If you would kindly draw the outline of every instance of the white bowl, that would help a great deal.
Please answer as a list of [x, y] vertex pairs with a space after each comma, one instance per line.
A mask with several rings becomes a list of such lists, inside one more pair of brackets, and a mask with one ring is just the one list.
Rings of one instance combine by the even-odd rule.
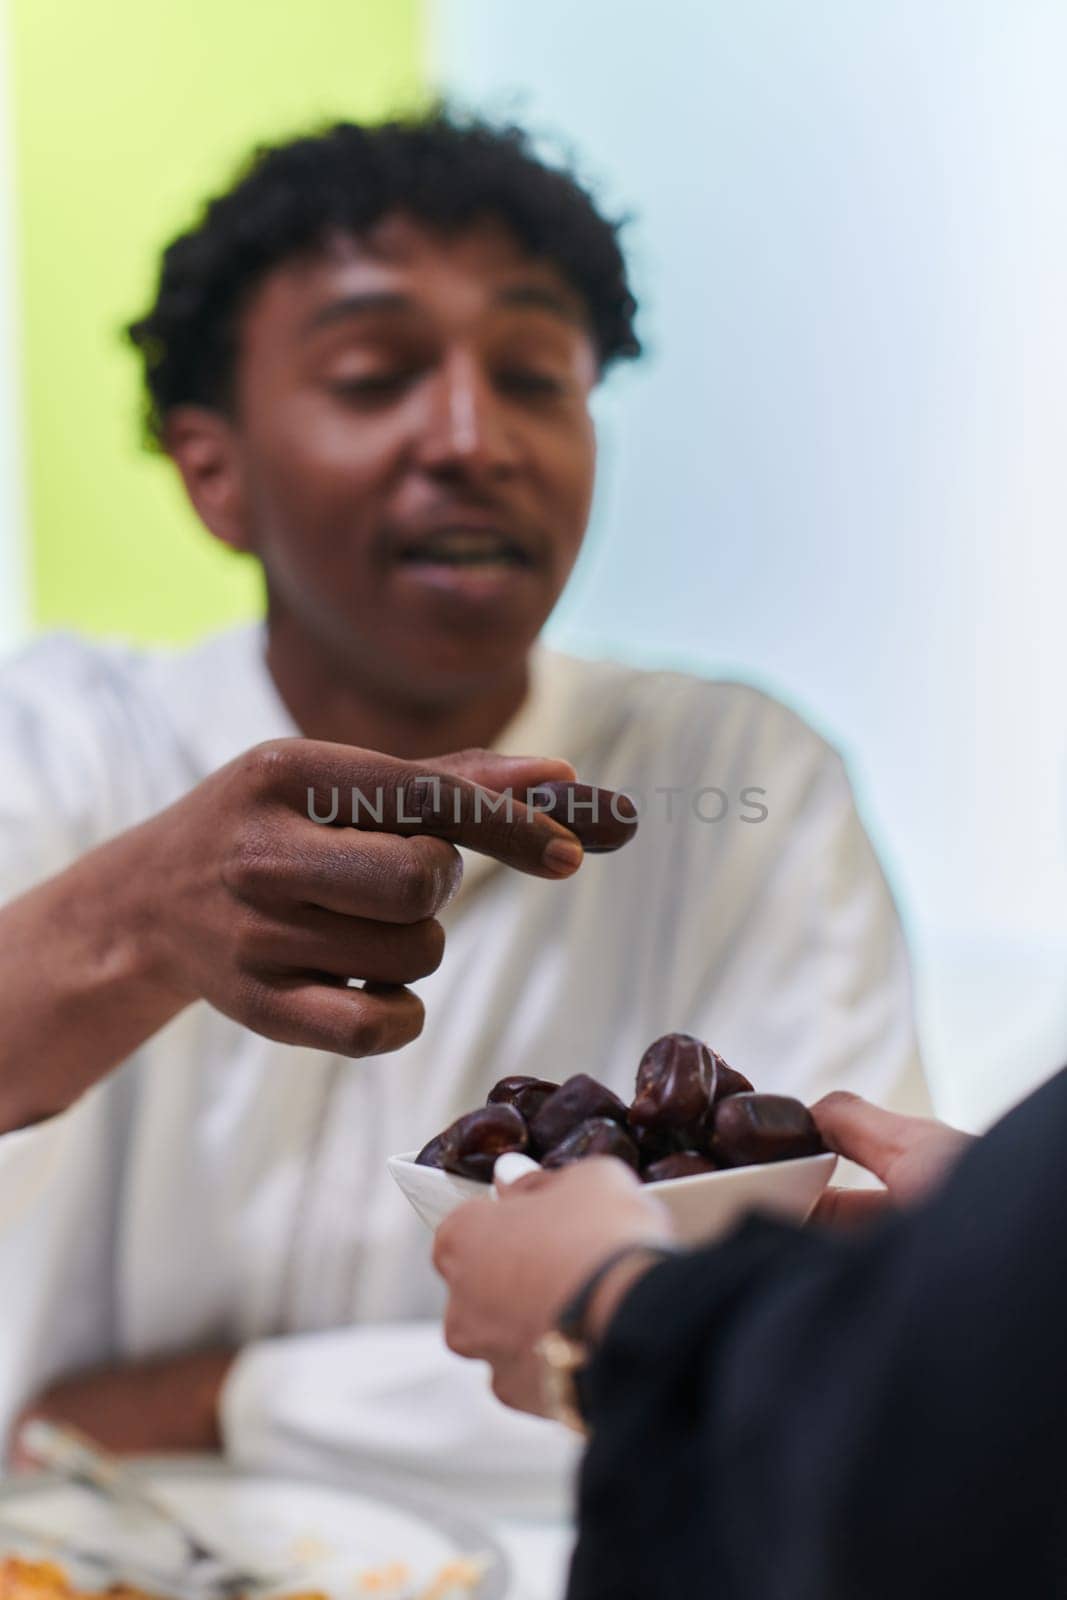
[[[799, 1223], [805, 1221], [832, 1177], [838, 1159], [832, 1152], [801, 1159], [736, 1168], [661, 1182], [650, 1186], [650, 1192], [665, 1203], [672, 1216], [679, 1241], [689, 1245], [705, 1244], [728, 1231], [746, 1212], [757, 1211]], [[492, 1186], [459, 1177], [440, 1169], [417, 1165], [415, 1151], [388, 1158], [389, 1172], [424, 1223], [433, 1231], [451, 1211], [470, 1199], [492, 1196]]]

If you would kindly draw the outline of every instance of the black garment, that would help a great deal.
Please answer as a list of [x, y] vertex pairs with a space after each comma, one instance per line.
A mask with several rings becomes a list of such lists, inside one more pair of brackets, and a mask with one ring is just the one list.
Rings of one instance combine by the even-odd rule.
[[652, 1268], [622, 1305], [589, 1375], [592, 1439], [581, 1476], [578, 1542], [568, 1600], [975, 1600], [1034, 1600], [1067, 1595], [1067, 1069], [971, 1149], [942, 1190], [922, 1207], [856, 1237], [750, 1220], [730, 1241]]

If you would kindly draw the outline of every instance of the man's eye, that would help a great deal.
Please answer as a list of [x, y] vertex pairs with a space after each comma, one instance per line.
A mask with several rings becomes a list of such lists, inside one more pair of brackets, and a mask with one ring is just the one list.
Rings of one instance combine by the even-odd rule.
[[565, 386], [562, 380], [553, 374], [526, 367], [513, 367], [505, 369], [498, 373], [497, 380], [499, 387], [506, 392], [520, 396], [549, 397], [561, 395], [564, 391]]
[[361, 400], [371, 400], [389, 397], [400, 393], [409, 385], [415, 375], [411, 369], [390, 369], [383, 371], [355, 375], [338, 379], [331, 384], [332, 391], [342, 398]]

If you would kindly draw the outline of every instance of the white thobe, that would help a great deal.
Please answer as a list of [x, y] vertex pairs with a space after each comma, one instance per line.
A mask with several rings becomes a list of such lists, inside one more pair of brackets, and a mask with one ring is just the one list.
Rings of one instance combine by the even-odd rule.
[[[699, 1034], [764, 1089], [810, 1100], [838, 1085], [899, 1106], [922, 1103], [905, 946], [891, 897], [858, 816], [841, 758], [793, 713], [752, 688], [536, 651], [530, 696], [498, 748], [570, 759], [585, 782], [640, 792], [644, 816], [635, 840], [620, 855], [589, 859], [570, 882], [535, 881], [466, 852], [464, 887], [443, 915], [448, 945], [440, 970], [415, 986], [427, 1006], [423, 1035], [397, 1054], [355, 1062], [262, 1039], [201, 1003], [188, 1009], [73, 1107], [47, 1123], [0, 1138], [0, 1427], [40, 1387], [75, 1369], [224, 1342], [244, 1347], [223, 1392], [226, 1446], [240, 1462], [318, 1469], [357, 1460], [383, 1484], [412, 1475], [448, 1485], [494, 1510], [559, 1504], [572, 1446], [554, 1426], [508, 1413], [490, 1397], [484, 1369], [450, 1357], [440, 1338], [441, 1287], [429, 1266], [430, 1238], [386, 1174], [387, 1155], [412, 1148], [482, 1100], [497, 1077], [521, 1072], [556, 1079], [587, 1070], [628, 1098], [643, 1047], [669, 1029]], [[266, 670], [261, 628], [225, 633], [186, 653], [143, 652], [61, 636], [45, 638], [0, 670], [0, 900], [6, 900], [179, 797], [222, 764], [259, 741], [298, 733]]]

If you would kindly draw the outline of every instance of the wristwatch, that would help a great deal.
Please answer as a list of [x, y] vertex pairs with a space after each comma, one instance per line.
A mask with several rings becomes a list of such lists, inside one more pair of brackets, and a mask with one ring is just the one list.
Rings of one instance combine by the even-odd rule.
[[589, 1431], [585, 1415], [584, 1379], [593, 1350], [585, 1325], [587, 1314], [595, 1293], [609, 1273], [626, 1258], [639, 1253], [664, 1258], [676, 1255], [678, 1250], [672, 1246], [634, 1241], [612, 1252], [604, 1259], [563, 1308], [554, 1327], [538, 1340], [535, 1349], [542, 1365], [544, 1401], [549, 1416], [585, 1436]]

